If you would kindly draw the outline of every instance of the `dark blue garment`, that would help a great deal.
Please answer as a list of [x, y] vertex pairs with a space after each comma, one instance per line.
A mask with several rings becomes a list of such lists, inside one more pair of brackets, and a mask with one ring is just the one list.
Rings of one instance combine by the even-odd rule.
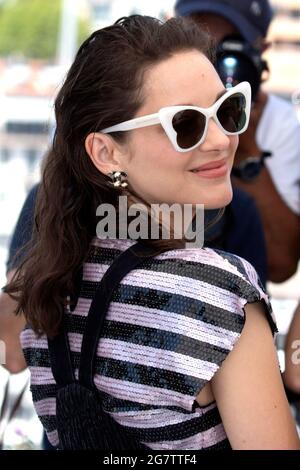
[[29, 243], [32, 234], [34, 223], [34, 216], [36, 197], [37, 197], [38, 185], [35, 185], [30, 191], [24, 203], [14, 230], [10, 244], [8, 257], [7, 264], [7, 271], [8, 271], [17, 267], [23, 259], [25, 254], [25, 250], [21, 250], [25, 245]]
[[[232, 202], [226, 207], [224, 215], [221, 220], [207, 231], [205, 237], [205, 246], [213, 248], [217, 248], [237, 255], [247, 260], [253, 265], [257, 272], [263, 285], [266, 286], [267, 276], [267, 262], [266, 245], [261, 218], [253, 198], [240, 189], [234, 188]], [[205, 216], [206, 224], [215, 218], [218, 211], [206, 211]]]

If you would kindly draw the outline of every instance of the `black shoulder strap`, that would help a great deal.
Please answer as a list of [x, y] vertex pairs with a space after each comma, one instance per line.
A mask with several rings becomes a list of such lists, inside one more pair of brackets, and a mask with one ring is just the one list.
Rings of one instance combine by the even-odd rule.
[[[95, 294], [89, 310], [85, 331], [83, 337], [80, 359], [79, 374], [79, 382], [83, 385], [90, 389], [94, 388], [93, 378], [94, 364], [98, 341], [103, 325], [105, 315], [115, 288], [126, 274], [139, 265], [144, 259], [154, 255], [157, 250], [153, 247], [137, 242], [119, 255], [113, 262], [105, 273]], [[66, 329], [63, 327], [58, 335], [53, 339], [48, 339], [48, 344], [51, 362], [52, 373], [59, 388], [75, 381]]]
[[71, 383], [75, 382], [75, 377], [73, 369], [70, 351], [64, 319], [63, 318], [62, 325], [60, 331], [57, 336], [52, 339], [48, 338], [48, 346], [50, 358], [51, 368], [56, 383], [59, 388]]
[[99, 337], [103, 327], [105, 316], [115, 288], [126, 274], [136, 267], [147, 257], [154, 254], [155, 250], [153, 247], [144, 245], [140, 241], [122, 253], [117, 258], [107, 270], [102, 279], [91, 304], [82, 343], [79, 372], [79, 382], [89, 388], [94, 388], [93, 375], [95, 358]]

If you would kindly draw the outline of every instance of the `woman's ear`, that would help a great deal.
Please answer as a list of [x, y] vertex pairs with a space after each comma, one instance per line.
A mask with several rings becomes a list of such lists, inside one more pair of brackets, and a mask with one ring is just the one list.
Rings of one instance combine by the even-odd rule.
[[102, 173], [106, 175], [111, 172], [117, 170], [123, 169], [121, 165], [121, 160], [120, 158], [122, 154], [120, 148], [112, 138], [108, 134], [104, 134], [99, 132], [89, 134], [86, 138], [85, 143], [85, 149], [96, 168]]

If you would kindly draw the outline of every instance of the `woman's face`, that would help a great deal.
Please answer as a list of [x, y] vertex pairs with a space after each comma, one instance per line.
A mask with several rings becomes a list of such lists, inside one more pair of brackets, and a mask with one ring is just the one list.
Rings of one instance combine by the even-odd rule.
[[[128, 181], [137, 194], [142, 197], [149, 203], [155, 203], [204, 204], [207, 209], [223, 207], [231, 201], [232, 193], [230, 174], [236, 149], [238, 144], [238, 137], [225, 135], [210, 118], [206, 138], [202, 144], [193, 150], [184, 153], [176, 152], [160, 124], [133, 130], [128, 132], [122, 170], [128, 174]], [[217, 99], [218, 95], [224, 91], [224, 87], [218, 75], [210, 61], [202, 54], [195, 50], [185, 52], [181, 52], [162, 62], [148, 70], [145, 75], [143, 91], [144, 102], [135, 117], [156, 113], [160, 108], [175, 105], [192, 105], [206, 108], [211, 106]], [[213, 162], [220, 162], [226, 165], [225, 172], [217, 174], [211, 171], [200, 170], [202, 166]], [[200, 168], [198, 172], [192, 171]]]

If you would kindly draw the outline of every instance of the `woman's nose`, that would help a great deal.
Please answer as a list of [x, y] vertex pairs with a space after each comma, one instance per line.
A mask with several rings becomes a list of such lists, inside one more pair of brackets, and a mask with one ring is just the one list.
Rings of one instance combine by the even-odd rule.
[[228, 149], [230, 145], [230, 136], [225, 134], [223, 130], [219, 127], [212, 117], [208, 122], [208, 125], [206, 137], [201, 147], [202, 150], [206, 151], [210, 150], [223, 151]]

